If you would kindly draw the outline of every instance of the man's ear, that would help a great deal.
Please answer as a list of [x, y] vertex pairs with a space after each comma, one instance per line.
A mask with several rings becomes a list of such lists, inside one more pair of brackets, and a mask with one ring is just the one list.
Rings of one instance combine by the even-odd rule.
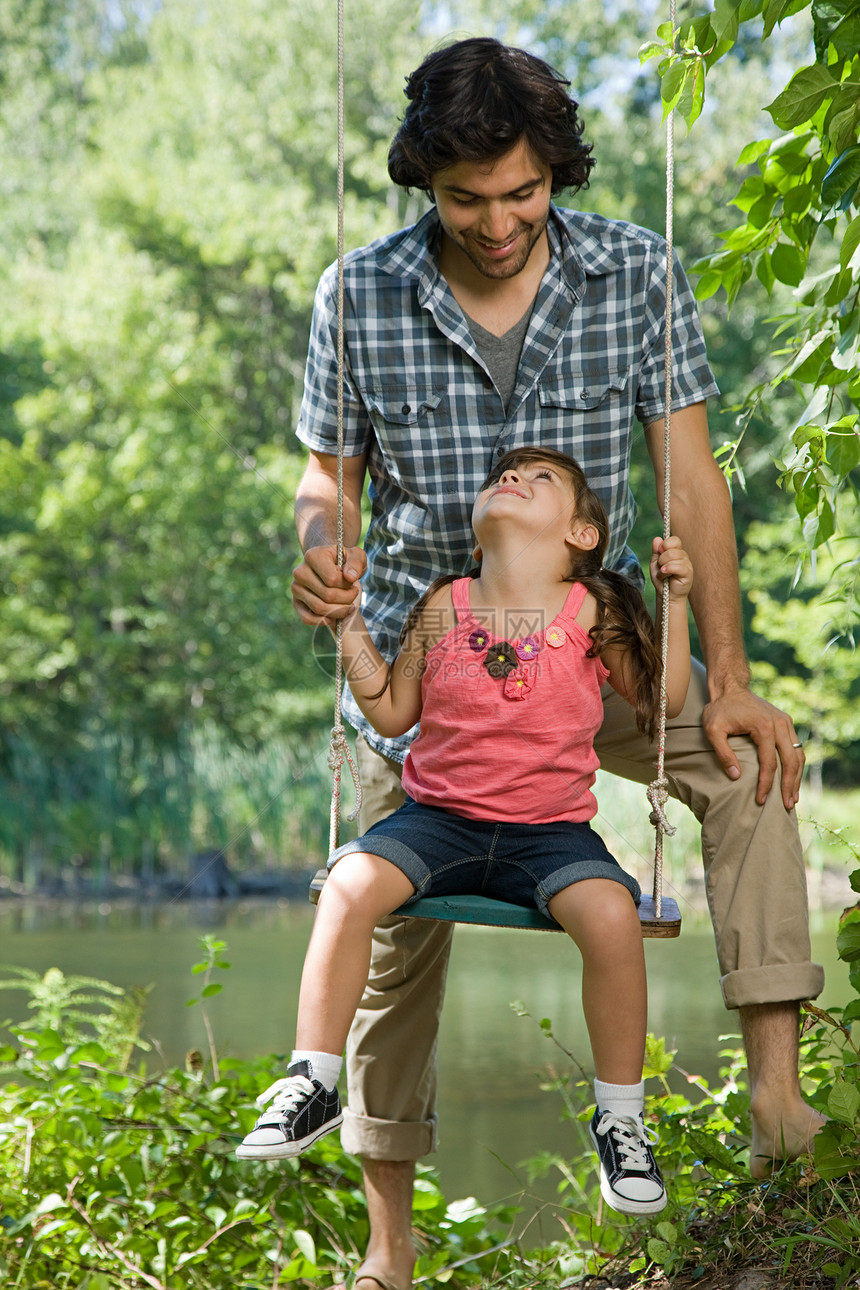
[[578, 549], [585, 551], [593, 550], [598, 545], [599, 539], [598, 529], [592, 524], [576, 522], [566, 537], [567, 542]]
[[480, 545], [476, 545], [472, 552], [472, 558], [475, 564], [480, 564], [482, 560], [482, 549]]

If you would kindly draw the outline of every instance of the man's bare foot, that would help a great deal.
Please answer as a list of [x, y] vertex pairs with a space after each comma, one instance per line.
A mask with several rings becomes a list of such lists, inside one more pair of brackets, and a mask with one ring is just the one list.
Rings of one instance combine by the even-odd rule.
[[[402, 1279], [400, 1274], [394, 1276], [388, 1271], [372, 1271], [368, 1269], [365, 1275], [364, 1269], [358, 1273], [353, 1285], [353, 1290], [411, 1290], [414, 1258], [408, 1271]], [[346, 1283], [340, 1283], [331, 1290], [347, 1290]]]
[[826, 1118], [801, 1099], [797, 1099], [789, 1107], [783, 1106], [772, 1112], [769, 1106], [757, 1106], [752, 1112], [752, 1137], [750, 1151], [750, 1171], [753, 1178], [762, 1179], [767, 1177], [778, 1164], [795, 1159], [813, 1150], [813, 1138], [826, 1122]]

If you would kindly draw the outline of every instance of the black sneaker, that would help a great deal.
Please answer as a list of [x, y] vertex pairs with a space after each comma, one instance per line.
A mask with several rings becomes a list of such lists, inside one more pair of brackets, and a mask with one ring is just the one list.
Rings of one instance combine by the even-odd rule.
[[601, 1194], [609, 1206], [617, 1212], [635, 1214], [652, 1214], [661, 1211], [667, 1204], [665, 1187], [651, 1148], [652, 1143], [656, 1141], [656, 1135], [649, 1136], [641, 1115], [628, 1118], [597, 1108], [590, 1124], [590, 1135], [599, 1158]]
[[267, 1107], [236, 1151], [236, 1156], [241, 1159], [267, 1160], [298, 1156], [320, 1138], [342, 1124], [341, 1106], [337, 1089], [329, 1091], [313, 1077], [310, 1062], [300, 1061], [288, 1066], [287, 1077], [277, 1081], [256, 1099], [257, 1106]]

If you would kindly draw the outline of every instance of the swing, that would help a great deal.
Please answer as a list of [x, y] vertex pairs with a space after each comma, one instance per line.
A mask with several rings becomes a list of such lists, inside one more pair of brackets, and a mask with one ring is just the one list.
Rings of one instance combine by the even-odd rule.
[[[644, 938], [674, 938], [680, 934], [681, 918], [677, 901], [662, 895], [663, 837], [676, 832], [665, 816], [664, 807], [668, 797], [668, 781], [664, 771], [667, 706], [665, 675], [668, 646], [668, 597], [663, 597], [661, 608], [661, 655], [663, 666], [660, 699], [657, 774], [646, 792], [652, 807], [650, 819], [655, 829], [654, 883], [651, 897], [643, 896], [637, 909]], [[529, 908], [478, 895], [426, 897], [393, 912], [399, 916], [446, 922], [526, 930], [559, 931], [564, 930], [536, 908]], [[337, 295], [338, 313], [337, 344], [337, 565], [343, 564], [344, 348], [344, 302], [343, 279], [344, 235], [344, 37], [343, 0], [338, 0], [338, 98], [337, 113], [338, 159]], [[664, 539], [670, 537], [670, 456], [672, 355], [674, 111], [667, 118], [666, 208], [667, 273], [666, 286], [664, 393]], [[356, 806], [347, 818], [356, 819], [361, 805], [361, 785], [342, 722], [341, 705], [343, 684], [342, 623], [338, 622], [336, 640], [334, 717], [328, 763], [332, 773], [329, 852], [338, 849], [341, 771], [344, 760], [349, 764], [356, 792]], [[310, 883], [309, 899], [316, 904], [327, 873], [323, 868]], [[671, 19], [674, 29], [674, 0]]]

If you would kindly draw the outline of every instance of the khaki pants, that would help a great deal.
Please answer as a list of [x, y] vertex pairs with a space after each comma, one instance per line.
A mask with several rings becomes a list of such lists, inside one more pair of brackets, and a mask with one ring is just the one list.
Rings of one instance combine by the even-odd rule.
[[[690, 808], [700, 822], [708, 902], [714, 929], [726, 1007], [814, 998], [824, 986], [823, 968], [811, 963], [805, 873], [795, 814], [784, 811], [777, 781], [764, 807], [754, 802], [759, 768], [754, 744], [746, 736], [731, 739], [743, 773], [738, 782], [727, 778], [701, 727], [701, 713], [708, 698], [704, 669], [696, 664], [684, 711], [667, 725], [665, 766], [671, 794]], [[341, 1136], [346, 1151], [377, 1159], [412, 1160], [436, 1149], [436, 1046], [453, 926], [416, 919], [388, 918], [377, 928], [368, 985], [349, 1037], [347, 1052], [349, 1100]], [[647, 785], [655, 776], [655, 748], [636, 730], [632, 707], [607, 686], [604, 695], [604, 721], [595, 743], [603, 770]], [[404, 799], [398, 764], [378, 754], [360, 738], [358, 750], [364, 802], [359, 824], [362, 832], [392, 812]]]

